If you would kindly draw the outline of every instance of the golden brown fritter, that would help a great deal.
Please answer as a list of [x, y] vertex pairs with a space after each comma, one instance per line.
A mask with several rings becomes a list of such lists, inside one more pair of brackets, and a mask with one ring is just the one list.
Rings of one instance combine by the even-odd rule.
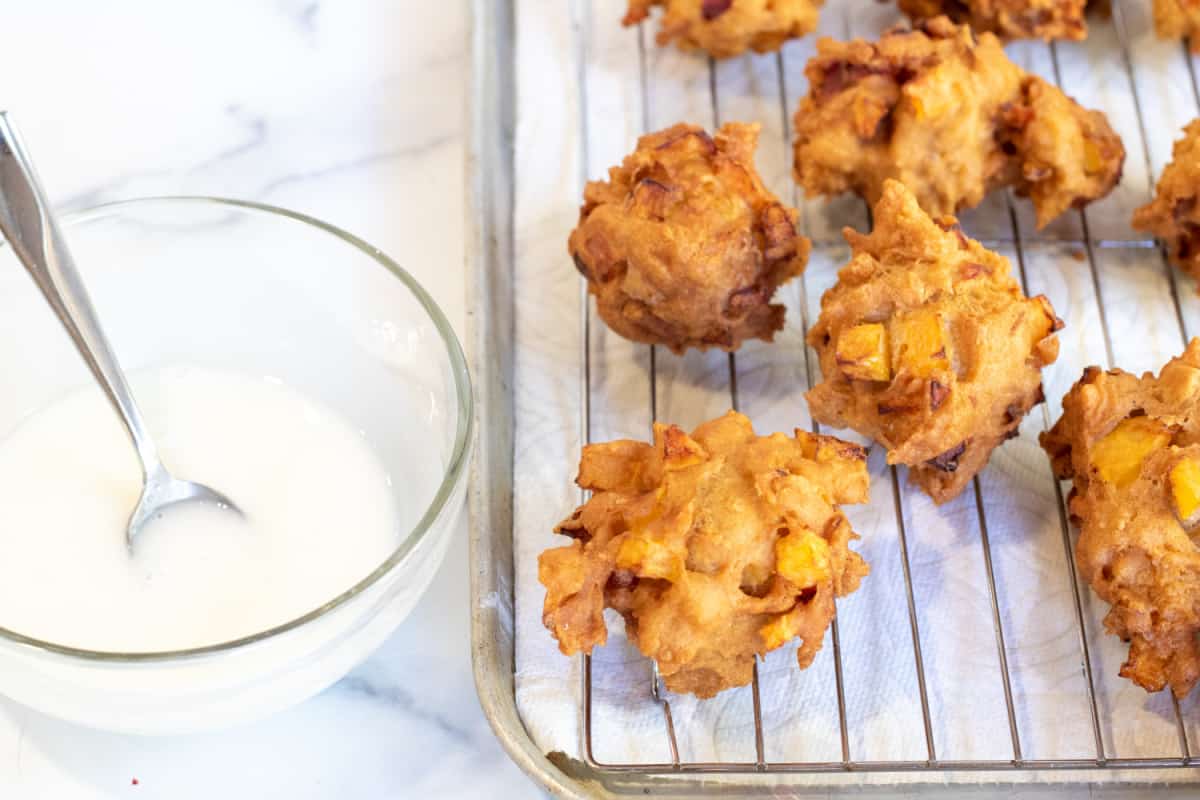
[[866, 454], [861, 446], [797, 430], [793, 439], [781, 434], [758, 437], [746, 416], [733, 412], [699, 426], [689, 437], [678, 427], [655, 424], [653, 444], [626, 440], [586, 446], [576, 483], [595, 494], [555, 529], [576, 541], [544, 552], [539, 559], [539, 579], [547, 589], [543, 619], [565, 655], [588, 651], [608, 638], [602, 610], [609, 606], [625, 618], [627, 635], [646, 656], [655, 660], [669, 690], [706, 697], [750, 681], [755, 657], [801, 637], [797, 655], [801, 669], [810, 665], [835, 614], [834, 598], [854, 591], [869, 568], [847, 545], [857, 536], [836, 504], [866, 502], [869, 493]]
[[813, 417], [825, 425], [851, 428], [881, 443], [888, 451], [888, 463], [909, 465], [911, 479], [940, 504], [958, 495], [986, 464], [993, 449], [1014, 435], [1022, 417], [1043, 398], [1040, 369], [1057, 358], [1058, 342], [1053, 333], [1062, 326], [1045, 296], [1026, 298], [1011, 274], [1008, 261], [962, 234], [953, 218], [931, 219], [901, 183], [887, 180], [875, 212], [875, 229], [867, 236], [846, 228], [844, 234], [853, 251], [852, 260], [839, 272], [838, 281], [821, 299], [821, 315], [808, 336], [819, 357], [824, 380], [806, 394]]
[[1112, 608], [1104, 619], [1107, 630], [1130, 644], [1129, 656], [1119, 673], [1151, 692], [1169, 686], [1178, 698], [1188, 694], [1200, 677], [1200, 561], [1196, 524], [1200, 514], [1200, 339], [1193, 339], [1180, 357], [1171, 360], [1157, 376], [1147, 372], [1141, 378], [1117, 369], [1106, 372], [1090, 366], [1064, 399], [1062, 418], [1040, 438], [1058, 478], [1074, 480], [1069, 502], [1071, 519], [1081, 527], [1075, 555], [1081, 575]]
[[898, 0], [901, 10], [915, 20], [929, 19], [944, 14], [957, 23], [968, 24], [976, 32], [991, 32], [1003, 39], [1081, 40], [1087, 37], [1085, 14], [1087, 0]]
[[1200, 189], [1200, 118], [1190, 123], [1184, 130], [1184, 137], [1174, 143], [1172, 160], [1165, 168], [1158, 182], [1154, 200], [1133, 212], [1132, 227], [1154, 234], [1165, 242], [1171, 263], [1200, 280], [1200, 205], [1197, 200]]
[[811, 244], [796, 232], [797, 211], [779, 202], [764, 186], [753, 164], [759, 124], [727, 123], [712, 138], [698, 126], [682, 124], [639, 138], [637, 149], [609, 173], [609, 181], [588, 182], [577, 227], [570, 234], [568, 249], [595, 298], [599, 314], [615, 332], [634, 341], [664, 345], [681, 354], [688, 347], [736, 350], [746, 338], [770, 339], [783, 326], [784, 307], [770, 302], [778, 286], [803, 272]]
[[1071, 207], [1080, 207], [1108, 193], [1119, 179], [1124, 157], [1123, 145], [1101, 112], [1085, 110], [1059, 90], [1011, 63], [994, 34], [973, 35], [967, 26], [956, 26], [943, 16], [921, 23], [916, 30], [893, 30], [876, 42], [820, 40], [805, 70], [811, 87], [795, 116], [794, 175], [809, 194], [831, 195], [854, 190], [874, 205], [887, 178], [905, 183], [925, 210], [938, 217], [977, 205], [989, 190], [1006, 185], [1034, 201], [1039, 228]]
[[662, 46], [674, 40], [683, 50], [702, 50], [717, 58], [737, 57], [748, 49], [761, 53], [778, 50], [787, 40], [805, 35], [816, 27], [822, 0], [628, 0], [628, 9], [622, 23], [627, 26], [636, 24], [649, 16], [652, 6], [662, 6], [665, 11], [655, 40]]
[[1200, 53], [1200, 0], [1153, 0], [1153, 14], [1156, 33], [1160, 38], [1167, 39], [1186, 38], [1193, 53]]

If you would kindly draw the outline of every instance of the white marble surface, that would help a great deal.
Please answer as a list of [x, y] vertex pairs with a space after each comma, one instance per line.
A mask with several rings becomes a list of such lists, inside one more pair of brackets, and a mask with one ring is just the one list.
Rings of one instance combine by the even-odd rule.
[[[0, 105], [16, 114], [54, 200], [67, 209], [144, 194], [206, 193], [258, 200], [316, 214], [367, 239], [398, 259], [427, 286], [460, 329], [463, 319], [463, 173], [464, 96], [468, 61], [465, 2], [412, 0], [232, 0], [192, 3], [47, 1], [4, 4]], [[339, 684], [306, 704], [262, 723], [220, 734], [170, 739], [138, 739], [78, 729], [0, 701], [0, 799], [9, 800], [92, 800], [100, 798], [263, 798], [534, 797], [539, 793], [499, 750], [477, 705], [469, 661], [466, 544], [464, 530], [422, 605], [378, 654]]]

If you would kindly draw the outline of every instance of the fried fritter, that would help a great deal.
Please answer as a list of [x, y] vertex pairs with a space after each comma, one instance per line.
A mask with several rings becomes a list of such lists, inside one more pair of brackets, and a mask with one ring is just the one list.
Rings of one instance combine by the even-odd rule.
[[888, 463], [909, 465], [911, 479], [940, 504], [956, 496], [986, 464], [993, 449], [1015, 434], [1022, 417], [1043, 398], [1040, 369], [1057, 359], [1058, 339], [1052, 334], [1062, 326], [1045, 296], [1026, 298], [1011, 274], [1008, 261], [962, 234], [952, 217], [931, 220], [905, 186], [889, 179], [874, 211], [875, 229], [867, 236], [846, 228], [844, 234], [854, 254], [839, 273], [838, 282], [822, 296], [820, 317], [808, 335], [819, 356], [824, 380], [806, 394], [813, 418], [831, 427], [849, 427], [881, 443], [888, 451]]
[[655, 40], [662, 46], [674, 40], [683, 50], [702, 50], [717, 58], [725, 58], [740, 55], [748, 49], [761, 53], [778, 50], [787, 40], [805, 35], [816, 27], [822, 0], [628, 0], [628, 9], [622, 23], [627, 26], [636, 24], [649, 16], [652, 6], [663, 6], [665, 11]]
[[957, 23], [968, 24], [976, 32], [991, 32], [1003, 39], [1081, 40], [1087, 37], [1085, 10], [1088, 0], [898, 0], [900, 10], [915, 20], [928, 19], [944, 14]]
[[589, 651], [607, 640], [603, 608], [615, 608], [625, 619], [627, 635], [646, 656], [655, 660], [668, 689], [705, 698], [750, 681], [755, 657], [801, 637], [797, 655], [801, 669], [811, 665], [835, 612], [834, 598], [854, 591], [869, 568], [847, 545], [857, 536], [836, 504], [865, 502], [869, 494], [865, 452], [860, 446], [797, 430], [794, 439], [781, 434], [758, 437], [746, 416], [733, 412], [699, 426], [689, 437], [679, 427], [655, 424], [653, 444], [626, 440], [586, 446], [576, 483], [595, 494], [555, 530], [576, 540], [569, 545], [545, 551], [539, 558], [539, 579], [547, 589], [543, 619], [565, 655]]
[[1200, 54], [1200, 0], [1153, 0], [1153, 12], [1155, 29], [1158, 36], [1163, 39], [1173, 39], [1186, 38], [1192, 51]]
[[1200, 205], [1197, 198], [1200, 193], [1200, 118], [1190, 123], [1184, 130], [1184, 137], [1174, 143], [1172, 161], [1165, 167], [1157, 185], [1154, 200], [1133, 212], [1132, 227], [1154, 234], [1165, 242], [1171, 263], [1200, 280]]
[[1200, 517], [1200, 339], [1193, 339], [1182, 355], [1169, 361], [1156, 378], [1151, 372], [1138, 377], [1117, 369], [1106, 372], [1090, 366], [1064, 399], [1062, 418], [1040, 438], [1058, 478], [1074, 480], [1069, 502], [1070, 516], [1081, 527], [1075, 554], [1080, 574], [1111, 607], [1105, 618], [1105, 628], [1131, 645], [1120, 674], [1152, 693], [1169, 686], [1177, 697], [1185, 697], [1200, 677], [1200, 555], [1197, 522]]
[[664, 345], [679, 353], [690, 347], [736, 350], [747, 337], [770, 340], [783, 324], [785, 307], [770, 302], [778, 286], [803, 272], [811, 244], [796, 231], [797, 210], [784, 205], [763, 185], [753, 161], [760, 125], [728, 122], [712, 137], [698, 126], [682, 124], [639, 138], [637, 149], [609, 172], [609, 180], [588, 182], [577, 227], [570, 234], [568, 249], [595, 298], [600, 317], [617, 333], [634, 341]]
[[1108, 193], [1119, 179], [1125, 148], [1102, 113], [1084, 109], [1057, 88], [1013, 65], [992, 33], [973, 34], [967, 26], [956, 26], [945, 17], [936, 17], [911, 30], [893, 30], [876, 42], [820, 40], [805, 70], [811, 87], [795, 116], [794, 175], [809, 194], [831, 195], [853, 190], [874, 205], [886, 178], [905, 182], [925, 210], [937, 217], [977, 205], [988, 190], [1007, 185], [1033, 200], [1040, 228], [1071, 207], [1080, 207]]

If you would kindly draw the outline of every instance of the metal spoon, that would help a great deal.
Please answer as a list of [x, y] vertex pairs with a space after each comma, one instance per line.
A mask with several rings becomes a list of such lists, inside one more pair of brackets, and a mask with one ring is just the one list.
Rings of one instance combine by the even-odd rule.
[[0, 112], [0, 230], [51, 306], [120, 417], [137, 452], [143, 471], [143, 491], [127, 525], [126, 537], [129, 548], [146, 524], [171, 505], [193, 501], [213, 503], [239, 514], [243, 513], [225, 496], [205, 486], [173, 477], [162, 463], [122, 371], [100, 325], [84, 285], [55, 222], [29, 156], [8, 112]]

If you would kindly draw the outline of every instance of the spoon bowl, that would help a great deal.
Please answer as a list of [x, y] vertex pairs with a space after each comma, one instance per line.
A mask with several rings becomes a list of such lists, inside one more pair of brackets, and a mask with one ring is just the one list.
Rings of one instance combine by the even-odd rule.
[[129, 518], [126, 533], [127, 544], [132, 548], [136, 536], [155, 520], [160, 518], [168, 508], [182, 503], [199, 502], [217, 506], [241, 515], [240, 509], [226, 496], [204, 485], [176, 478], [160, 465], [158, 469], [145, 477], [143, 489], [136, 506]]

